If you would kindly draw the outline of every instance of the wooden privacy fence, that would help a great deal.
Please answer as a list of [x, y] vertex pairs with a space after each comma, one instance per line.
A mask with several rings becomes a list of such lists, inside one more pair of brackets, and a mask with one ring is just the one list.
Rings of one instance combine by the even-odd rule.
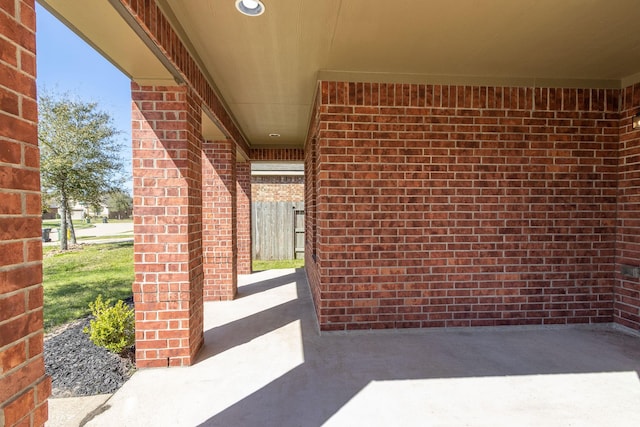
[[281, 260], [302, 258], [304, 250], [304, 202], [252, 202], [252, 258], [258, 260]]

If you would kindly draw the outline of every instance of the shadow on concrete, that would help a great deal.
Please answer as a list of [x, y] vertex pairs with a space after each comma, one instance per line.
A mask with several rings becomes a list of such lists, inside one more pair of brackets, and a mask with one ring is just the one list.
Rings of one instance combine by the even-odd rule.
[[[257, 338], [296, 320], [300, 322], [304, 362], [199, 425], [206, 426], [243, 426], [314, 427], [323, 425], [368, 385], [380, 381], [386, 381], [516, 376], [626, 372], [640, 372], [640, 339], [609, 328], [512, 328], [427, 330], [386, 333], [319, 334], [313, 317], [313, 308], [303, 269], [295, 273], [245, 286], [240, 293], [248, 296], [295, 281], [298, 298], [221, 326], [206, 331], [204, 357], [210, 357]], [[369, 408], [374, 412], [382, 408]]]
[[205, 346], [198, 356], [198, 362], [221, 353], [232, 348], [249, 342], [255, 338], [266, 334], [298, 319], [296, 307], [297, 301], [290, 301], [264, 311], [259, 312], [247, 318], [245, 318], [217, 327], [205, 331], [204, 336], [205, 343], [213, 343], [215, 344]]
[[239, 287], [236, 299], [246, 297], [270, 290], [290, 283], [296, 280], [296, 273], [291, 273], [274, 278], [256, 282]]

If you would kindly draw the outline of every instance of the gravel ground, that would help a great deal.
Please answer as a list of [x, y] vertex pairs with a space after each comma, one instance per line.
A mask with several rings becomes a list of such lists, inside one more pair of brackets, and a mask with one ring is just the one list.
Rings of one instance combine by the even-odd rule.
[[87, 335], [82, 332], [83, 328], [89, 324], [89, 319], [85, 318], [68, 324], [45, 336], [44, 349], [44, 354], [46, 373], [52, 377], [52, 397], [64, 397], [85, 396], [109, 393], [113, 393], [127, 381], [134, 371], [134, 366], [130, 359], [121, 357], [95, 345], [90, 341]]

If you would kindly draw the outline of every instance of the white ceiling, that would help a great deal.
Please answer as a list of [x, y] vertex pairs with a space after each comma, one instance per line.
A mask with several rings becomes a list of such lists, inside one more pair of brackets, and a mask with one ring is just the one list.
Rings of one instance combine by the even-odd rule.
[[[367, 81], [591, 87], [619, 87], [640, 81], [640, 4], [637, 0], [264, 0], [267, 11], [260, 17], [247, 17], [236, 11], [233, 0], [158, 0], [186, 44], [217, 88], [251, 146], [303, 146], [317, 79]], [[134, 79], [154, 78], [139, 68], [145, 63], [140, 59], [134, 66], [127, 62], [126, 43], [116, 43], [107, 29], [123, 34], [122, 23], [105, 21], [121, 19], [101, 11], [98, 5], [107, 3], [82, 0], [41, 0]], [[103, 18], [102, 32], [95, 18]], [[279, 138], [268, 137], [271, 132], [281, 134]]]

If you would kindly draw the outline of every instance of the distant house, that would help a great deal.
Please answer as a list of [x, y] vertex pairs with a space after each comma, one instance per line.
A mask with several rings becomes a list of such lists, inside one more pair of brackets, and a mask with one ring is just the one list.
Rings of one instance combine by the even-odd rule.
[[[71, 206], [72, 219], [77, 220], [82, 220], [88, 217], [106, 217], [110, 219], [121, 218], [129, 218], [132, 214], [131, 209], [123, 212], [115, 211], [111, 209], [104, 203], [100, 203], [100, 209], [96, 211], [91, 207], [86, 206], [80, 202], [76, 202]], [[54, 219], [59, 218], [60, 212], [59, 205], [55, 204], [51, 204], [47, 207], [47, 211], [42, 213], [42, 219]]]
[[294, 203], [298, 202], [302, 207], [304, 202], [304, 164], [300, 162], [273, 163], [269, 162], [256, 162], [251, 164], [251, 197], [253, 202], [290, 202]]
[[54, 219], [58, 218], [58, 214], [59, 208], [58, 206], [54, 204], [50, 204], [42, 214], [42, 219]]
[[89, 212], [90, 208], [84, 206], [83, 204], [76, 202], [71, 208], [71, 213], [72, 219], [76, 220], [80, 220], [84, 219], [88, 216], [91, 216]]

